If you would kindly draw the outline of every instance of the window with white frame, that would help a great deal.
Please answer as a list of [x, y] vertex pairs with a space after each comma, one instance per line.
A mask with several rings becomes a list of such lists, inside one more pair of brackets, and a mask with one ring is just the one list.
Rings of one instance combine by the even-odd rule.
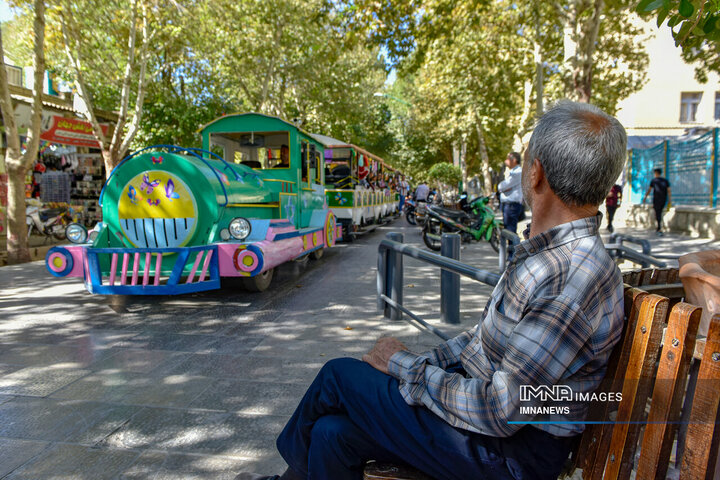
[[22, 86], [22, 69], [19, 67], [5, 64], [6, 68], [8, 80], [9, 85]]
[[702, 92], [681, 92], [681, 99], [680, 122], [696, 122], [696, 116], [698, 107], [702, 97]]

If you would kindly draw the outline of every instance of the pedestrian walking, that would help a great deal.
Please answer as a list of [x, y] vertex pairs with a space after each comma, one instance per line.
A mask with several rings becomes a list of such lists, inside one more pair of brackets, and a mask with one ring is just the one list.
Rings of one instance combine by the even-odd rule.
[[505, 159], [505, 164], [508, 168], [509, 172], [505, 180], [501, 182], [498, 186], [502, 208], [504, 228], [517, 234], [517, 224], [524, 211], [523, 203], [523, 197], [521, 181], [522, 169], [520, 165], [521, 158], [519, 152], [510, 152]]
[[614, 233], [613, 221], [616, 210], [620, 206], [622, 198], [622, 187], [616, 183], [611, 189], [607, 196], [605, 200], [605, 204], [608, 217], [608, 226], [607, 228], [610, 233]]
[[652, 190], [653, 195], [653, 207], [655, 212], [657, 225], [656, 233], [659, 237], [663, 235], [662, 228], [662, 219], [665, 207], [671, 203], [671, 192], [670, 183], [666, 178], [662, 177], [662, 169], [658, 168], [654, 168], [654, 178], [652, 179], [643, 199], [643, 204]]

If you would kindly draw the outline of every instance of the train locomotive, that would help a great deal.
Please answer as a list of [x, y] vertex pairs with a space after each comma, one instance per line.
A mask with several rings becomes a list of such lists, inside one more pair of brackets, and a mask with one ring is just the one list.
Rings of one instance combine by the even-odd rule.
[[88, 291], [99, 294], [168, 295], [194, 292], [219, 288], [221, 277], [240, 277], [247, 290], [262, 291], [270, 286], [275, 266], [307, 257], [318, 258], [342, 236], [342, 230], [326, 201], [324, 182], [324, 150], [322, 144], [294, 125], [278, 118], [259, 114], [247, 113], [220, 117], [202, 128], [203, 149], [168, 146], [148, 147], [124, 159], [109, 175], [100, 197], [104, 220], [89, 233], [76, 223], [67, 229], [72, 245], [53, 247], [46, 256], [46, 267], [52, 275], [82, 277]]

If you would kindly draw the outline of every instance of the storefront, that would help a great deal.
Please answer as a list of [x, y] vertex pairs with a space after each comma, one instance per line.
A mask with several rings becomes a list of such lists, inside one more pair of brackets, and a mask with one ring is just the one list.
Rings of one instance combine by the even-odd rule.
[[[26, 176], [26, 195], [29, 204], [52, 206], [67, 206], [71, 207], [77, 220], [91, 226], [102, 218], [98, 202], [105, 176], [104, 167], [101, 154], [89, 123], [77, 118], [74, 114], [71, 101], [59, 98], [51, 102], [44, 100], [38, 159]], [[24, 148], [27, 140], [24, 135], [30, 123], [31, 108], [24, 98], [13, 95], [15, 101], [15, 114], [21, 138], [21, 144]], [[5, 166], [0, 164], [0, 234], [5, 226], [5, 209], [7, 205], [7, 174], [2, 170]], [[6, 140], [3, 135], [2, 152], [3, 157], [5, 152]], [[103, 130], [108, 133], [108, 124], [103, 124]]]

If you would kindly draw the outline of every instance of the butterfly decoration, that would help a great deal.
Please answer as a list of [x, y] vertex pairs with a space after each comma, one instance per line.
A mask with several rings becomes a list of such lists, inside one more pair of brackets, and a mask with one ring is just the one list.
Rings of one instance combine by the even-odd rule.
[[180, 198], [180, 195], [176, 192], [175, 191], [175, 187], [174, 183], [172, 179], [168, 179], [168, 180], [165, 185], [165, 194], [168, 199], [168, 200], [173, 201], [171, 200], [176, 199]]
[[162, 156], [158, 157], [157, 159], [153, 156], [151, 159], [153, 164], [162, 164], [163, 160]]
[[153, 200], [153, 199], [148, 198], [147, 201], [150, 206], [156, 206], [160, 203], [160, 199]]
[[335, 201], [336, 199], [341, 206], [347, 202], [347, 198], [344, 197], [343, 198], [342, 193], [338, 192], [335, 197]]
[[139, 198], [137, 194], [137, 192], [133, 186], [129, 186], [128, 195], [132, 204], [136, 205]]
[[150, 181], [148, 174], [143, 174], [143, 182], [142, 182], [139, 190], [144, 191], [148, 194], [152, 194], [153, 190], [160, 185], [160, 181], [156, 180]]

